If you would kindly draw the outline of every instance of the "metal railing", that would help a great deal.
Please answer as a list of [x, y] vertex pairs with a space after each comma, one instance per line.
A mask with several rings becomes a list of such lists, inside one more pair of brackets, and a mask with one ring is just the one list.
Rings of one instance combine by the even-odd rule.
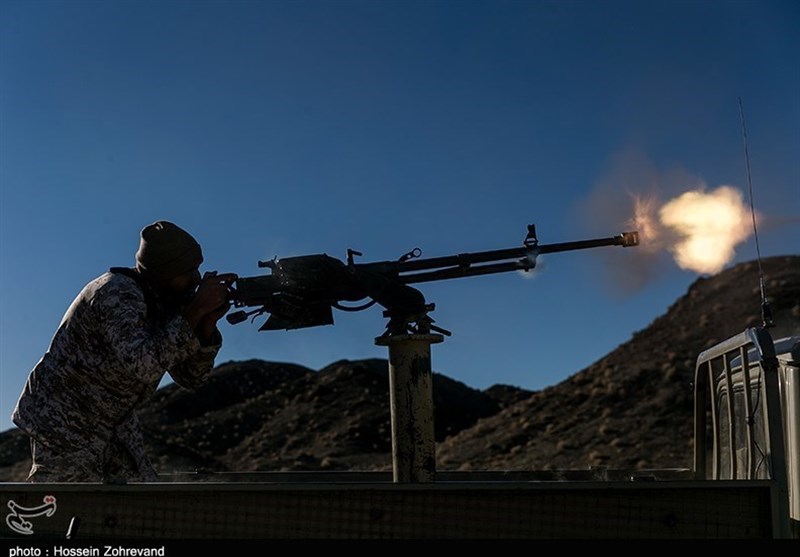
[[784, 537], [790, 534], [787, 470], [778, 363], [772, 338], [765, 328], [758, 327], [749, 329], [716, 345], [700, 354], [697, 361], [694, 384], [694, 475], [696, 479], [735, 480], [770, 479], [773, 484], [773, 502], [774, 532], [777, 537]]

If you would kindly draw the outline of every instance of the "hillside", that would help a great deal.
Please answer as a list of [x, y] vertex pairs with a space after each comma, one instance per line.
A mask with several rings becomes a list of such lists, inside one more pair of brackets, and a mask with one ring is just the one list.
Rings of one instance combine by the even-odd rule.
[[[707, 279], [700, 278], [660, 317], [602, 359], [557, 385], [536, 393], [446, 440], [436, 451], [443, 467], [466, 469], [548, 469], [600, 467], [623, 468], [684, 468], [692, 465], [693, 390], [692, 385], [696, 358], [701, 351], [749, 327], [760, 324], [760, 306], [756, 263], [744, 263]], [[777, 327], [771, 330], [773, 338], [800, 334], [800, 256], [770, 258], [763, 262], [772, 309]]]
[[[757, 264], [743, 263], [707, 279], [699, 279], [661, 316], [602, 359], [558, 384], [536, 393], [501, 384], [480, 392], [438, 373], [433, 376], [438, 468], [523, 470], [600, 467], [687, 467], [691, 465], [692, 383], [696, 354], [718, 341], [759, 323]], [[387, 362], [383, 359], [336, 362], [316, 372], [294, 364], [254, 360], [221, 364], [208, 384], [192, 394], [173, 385], [160, 389], [140, 411], [149, 451], [160, 472], [195, 470], [367, 470], [391, 468]], [[766, 258], [763, 264], [776, 324], [773, 337], [800, 333], [800, 256]], [[23, 480], [29, 466], [27, 438], [15, 429], [0, 433], [0, 481]]]

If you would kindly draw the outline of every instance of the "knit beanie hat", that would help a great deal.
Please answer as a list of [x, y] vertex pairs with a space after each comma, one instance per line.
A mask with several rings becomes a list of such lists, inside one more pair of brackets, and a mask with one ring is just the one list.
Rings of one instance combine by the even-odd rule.
[[142, 229], [140, 243], [136, 256], [136, 267], [145, 277], [159, 282], [166, 281], [199, 267], [203, 260], [201, 248], [197, 242], [189, 233], [169, 221], [158, 221]]

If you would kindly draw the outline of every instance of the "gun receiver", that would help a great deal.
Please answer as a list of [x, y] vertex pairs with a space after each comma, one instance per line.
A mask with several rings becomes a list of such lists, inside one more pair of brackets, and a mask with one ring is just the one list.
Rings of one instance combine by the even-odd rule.
[[[627, 232], [611, 237], [553, 244], [539, 244], [534, 225], [529, 225], [527, 235], [520, 247], [423, 259], [418, 247], [396, 260], [360, 264], [353, 261], [359, 252], [348, 250], [346, 263], [324, 254], [259, 261], [258, 267], [271, 269], [271, 274], [239, 278], [229, 294], [235, 307], [258, 307], [250, 312], [238, 311], [226, 316], [229, 323], [234, 324], [265, 313], [271, 314], [259, 330], [294, 329], [333, 324], [333, 308], [345, 311], [360, 311], [377, 303], [385, 308], [384, 316], [390, 318], [387, 334], [407, 332], [428, 332], [432, 329], [447, 334], [445, 330], [435, 327], [427, 314], [435, 305], [426, 303], [422, 292], [408, 285], [426, 282], [515, 271], [528, 271], [535, 268], [537, 255], [607, 246], [631, 247], [639, 244], [638, 231]], [[366, 299], [370, 300], [359, 306], [344, 306], [340, 302], [357, 302]]]

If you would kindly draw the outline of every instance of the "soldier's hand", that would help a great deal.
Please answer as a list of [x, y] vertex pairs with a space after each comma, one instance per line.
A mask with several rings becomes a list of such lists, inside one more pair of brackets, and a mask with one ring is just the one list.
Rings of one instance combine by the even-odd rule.
[[193, 298], [184, 311], [183, 314], [192, 328], [196, 329], [201, 320], [210, 321], [214, 324], [227, 312], [230, 306], [228, 299], [228, 292], [231, 285], [238, 277], [233, 273], [218, 274], [215, 272], [206, 272]]
[[230, 303], [226, 302], [223, 306], [207, 314], [200, 319], [195, 330], [196, 335], [203, 345], [207, 345], [214, 344], [217, 329], [216, 325], [218, 320], [227, 313], [230, 307]]

